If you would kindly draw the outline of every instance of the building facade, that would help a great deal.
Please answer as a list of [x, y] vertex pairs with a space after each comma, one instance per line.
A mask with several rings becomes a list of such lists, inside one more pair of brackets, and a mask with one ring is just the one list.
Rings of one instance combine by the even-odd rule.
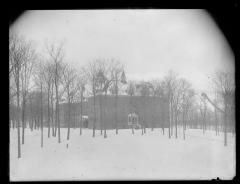
[[[125, 129], [129, 128], [128, 118], [129, 114], [134, 113], [138, 115], [138, 120], [140, 125], [147, 128], [154, 127], [152, 128], [167, 127], [168, 125], [169, 107], [168, 102], [166, 98], [145, 96], [147, 97], [137, 96], [133, 96], [121, 95], [116, 98], [115, 96], [111, 95], [97, 95], [95, 98], [95, 117], [94, 114], [94, 98], [92, 97], [87, 98], [87, 100], [83, 102], [83, 106], [84, 126], [86, 128], [93, 128], [94, 124], [94, 117], [96, 118], [95, 123], [95, 129], [114, 129], [117, 125], [118, 129]], [[76, 128], [80, 127], [80, 117], [81, 107], [80, 103], [75, 103], [70, 106], [71, 110], [70, 121], [70, 128]], [[67, 127], [68, 117], [68, 104], [60, 104], [60, 110], [61, 118], [60, 116], [61, 127]]]

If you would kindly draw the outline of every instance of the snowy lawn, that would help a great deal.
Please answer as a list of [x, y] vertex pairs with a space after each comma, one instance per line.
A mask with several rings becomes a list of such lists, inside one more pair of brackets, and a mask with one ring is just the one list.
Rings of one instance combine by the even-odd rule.
[[115, 134], [115, 130], [106, 131], [108, 136], [105, 140], [100, 134], [100, 131], [96, 130], [96, 137], [92, 138], [92, 130], [84, 128], [82, 137], [79, 134], [79, 129], [71, 129], [70, 141], [66, 141], [67, 129], [61, 129], [61, 143], [57, 143], [57, 138], [53, 137], [47, 138], [47, 130], [45, 127], [44, 132], [44, 144], [43, 148], [39, 147], [41, 142], [40, 131], [31, 131], [26, 128], [25, 135], [25, 143], [22, 147], [22, 158], [17, 159], [17, 129], [10, 129], [10, 180], [14, 181], [19, 180], [115, 180], [119, 179], [124, 180], [136, 180], [155, 179], [159, 180], [176, 179], [211, 179], [219, 177], [221, 179], [232, 179], [235, 175], [235, 136], [228, 134], [228, 146], [224, 148], [223, 139], [223, 135], [215, 136], [215, 131], [206, 131], [203, 136], [202, 130], [194, 130], [188, 129], [186, 132], [186, 141], [183, 140], [182, 129], [179, 130], [178, 139], [175, 139], [175, 133], [171, 139], [168, 138], [168, 129], [165, 129], [165, 135], [163, 135], [161, 129], [154, 129], [154, 132], [147, 128], [147, 134], [141, 135], [141, 130], [136, 130], [134, 135], [131, 134], [131, 130], [120, 130], [118, 135]]

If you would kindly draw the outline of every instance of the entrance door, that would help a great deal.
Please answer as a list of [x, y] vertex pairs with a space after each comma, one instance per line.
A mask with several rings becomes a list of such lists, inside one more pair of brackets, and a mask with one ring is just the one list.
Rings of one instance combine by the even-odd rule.
[[88, 119], [84, 119], [83, 122], [83, 126], [84, 128], [88, 128]]

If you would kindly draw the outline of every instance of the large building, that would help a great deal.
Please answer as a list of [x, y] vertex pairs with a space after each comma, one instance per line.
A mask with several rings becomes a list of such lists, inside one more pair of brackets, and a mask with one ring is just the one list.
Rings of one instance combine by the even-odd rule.
[[[129, 96], [125, 95], [118, 96], [117, 102], [115, 96], [110, 95], [104, 96], [97, 95], [95, 98], [96, 123], [95, 125], [96, 129], [104, 129], [104, 125], [108, 129], [113, 129], [117, 126], [120, 130], [121, 129], [129, 128], [128, 120], [129, 114], [134, 113], [138, 115], [139, 124], [146, 127], [165, 127], [169, 124], [167, 122], [168, 116], [168, 102], [166, 98], [154, 97]], [[85, 121], [83, 126], [86, 128], [92, 128], [94, 124], [94, 102], [93, 97], [89, 97], [83, 103], [83, 113]], [[71, 104], [70, 126], [76, 128], [80, 126], [80, 115], [81, 107], [80, 103]], [[61, 127], [67, 127], [68, 117], [67, 112], [68, 104], [61, 104]]]

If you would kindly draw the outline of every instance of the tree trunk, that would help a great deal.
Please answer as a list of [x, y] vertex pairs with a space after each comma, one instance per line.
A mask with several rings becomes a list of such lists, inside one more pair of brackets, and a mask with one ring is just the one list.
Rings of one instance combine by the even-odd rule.
[[70, 120], [71, 118], [71, 121], [73, 124], [74, 129], [76, 129], [76, 125], [75, 116], [75, 110], [74, 109], [70, 110], [72, 111], [72, 114]]
[[102, 136], [102, 126], [103, 122], [102, 115], [103, 111], [102, 110], [102, 94], [100, 94], [99, 98], [100, 112], [100, 133]]
[[69, 140], [70, 134], [70, 112], [71, 114], [70, 105], [70, 100], [68, 100], [68, 124], [67, 122], [68, 127], [67, 138], [67, 140]]
[[204, 109], [204, 134], [206, 130], [206, 109]]
[[[56, 123], [58, 130], [58, 143], [61, 143], [60, 132], [60, 127], [59, 112], [59, 101], [58, 86], [57, 79], [55, 79], [55, 84], [56, 98]], [[56, 134], [56, 131], [55, 132]]]
[[55, 133], [54, 133], [56, 137], [57, 135], [56, 136], [57, 131], [57, 128], [58, 124], [57, 119], [58, 121], [57, 115], [58, 117], [57, 106], [57, 101], [56, 99], [55, 108]]
[[54, 123], [54, 109], [53, 102], [51, 102], [51, 120], [52, 132], [52, 136], [55, 137], [55, 129], [54, 126], [55, 128]]
[[20, 109], [19, 100], [20, 102], [19, 97], [19, 70], [18, 70], [17, 85], [17, 131], [18, 135], [17, 133], [18, 137], [18, 158], [21, 158], [21, 151], [20, 136], [20, 115], [19, 113]]
[[34, 117], [34, 128], [36, 131], [37, 125], [37, 117]]
[[105, 98], [104, 111], [104, 118], [105, 116], [104, 123], [104, 138], [107, 138], [106, 125], [106, 112], [107, 98], [107, 91], [105, 91]]
[[96, 106], [95, 99], [96, 101], [95, 96], [95, 91], [93, 97], [93, 101], [94, 105], [93, 103], [94, 109], [94, 115], [93, 128], [93, 133], [92, 137], [95, 137], [95, 130], [96, 116]]
[[117, 105], [118, 95], [116, 91], [115, 98], [115, 104], [114, 102], [115, 108], [115, 124], [116, 134], [118, 134], [118, 125], [117, 112], [118, 111], [117, 107], [118, 103]]
[[216, 137], [218, 133], [218, 124], [217, 111], [215, 106], [214, 110], [215, 118], [215, 125]]
[[47, 96], [48, 100], [47, 104], [48, 102], [48, 108], [47, 106], [48, 112], [48, 139], [50, 136], [50, 88], [48, 88], [48, 93]]
[[60, 116], [59, 111], [59, 103], [57, 98], [57, 118], [58, 132], [58, 143], [61, 143], [60, 130], [60, 120], [59, 117], [60, 119], [59, 114]]
[[173, 115], [174, 117], [173, 112], [174, 114], [173, 109], [173, 105], [171, 101], [171, 107], [170, 105], [171, 111], [170, 110], [171, 113], [170, 114], [171, 118], [170, 118], [171, 132], [171, 136], [173, 136], [173, 127], [174, 123], [174, 119]]
[[43, 98], [42, 87], [42, 83], [41, 85], [41, 147], [43, 147]]
[[204, 128], [204, 118], [202, 118], [202, 125], [203, 135], [205, 133]]
[[175, 137], [177, 140], [177, 131], [178, 121], [177, 123], [178, 119], [177, 116], [178, 118], [178, 113], [176, 111], [175, 118]]
[[25, 94], [23, 94], [23, 98], [22, 101], [23, 99], [22, 106], [22, 144], [24, 144], [24, 137], [25, 131], [24, 133], [25, 129]]
[[205, 134], [205, 109], [202, 114], [202, 119], [201, 117], [202, 121], [202, 124], [203, 134]]
[[83, 117], [83, 92], [81, 88], [81, 96], [80, 109], [81, 107], [80, 112], [80, 135], [82, 135], [82, 130], [83, 120], [82, 115]]
[[227, 146], [227, 107], [226, 100], [224, 106], [225, 106], [224, 111], [225, 109], [224, 116], [224, 146]]
[[[164, 113], [162, 108], [161, 108], [161, 119], [158, 120], [161, 121], [161, 125], [163, 136], [164, 134], [165, 122], [165, 118], [162, 117], [164, 117]], [[167, 121], [169, 117], [169, 111], [167, 115]], [[160, 113], [160, 112], [156, 111], [155, 110], [156, 115], [158, 113]], [[156, 98], [156, 102], [157, 104], [157, 100]], [[159, 98], [158, 96], [157, 98]], [[155, 106], [157, 107], [157, 105]], [[157, 108], [155, 109], [157, 110]]]
[[185, 141], [185, 113], [183, 109], [183, 137]]
[[14, 130], [15, 126], [15, 119], [13, 119], [12, 123], [12, 127]]
[[32, 117], [31, 118], [30, 124], [31, 122], [30, 126], [30, 130], [33, 131], [33, 127], [34, 121]]
[[54, 90], [54, 86], [52, 83], [51, 96], [51, 117], [52, 131], [52, 136], [56, 137], [54, 136], [56, 136], [55, 133], [54, 118], [54, 111], [53, 96]]
[[30, 114], [31, 118], [31, 125], [30, 126], [32, 132], [33, 130], [33, 120], [34, 122], [33, 113], [32, 100], [32, 98], [30, 98], [30, 110], [31, 116]]
[[172, 115], [171, 108], [172, 110], [171, 105], [171, 101], [169, 104], [168, 116], [169, 128], [169, 140], [171, 137], [171, 116], [172, 118], [171, 113]]

